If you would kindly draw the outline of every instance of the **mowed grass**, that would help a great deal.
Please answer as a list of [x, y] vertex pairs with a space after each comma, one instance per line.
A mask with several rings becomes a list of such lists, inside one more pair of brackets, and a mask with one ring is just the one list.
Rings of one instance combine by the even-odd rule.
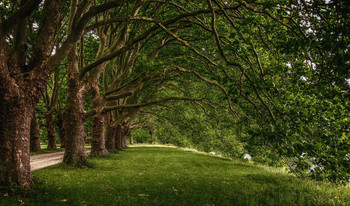
[[130, 147], [116, 154], [112, 154], [102, 158], [92, 158], [88, 161], [92, 164], [92, 168], [79, 169], [66, 166], [62, 164], [57, 165], [33, 172], [34, 180], [39, 181], [27, 195], [15, 195], [1, 194], [0, 205], [350, 205], [350, 188], [330, 184], [298, 179], [280, 169], [255, 165], [250, 163], [235, 161], [199, 153], [168, 147], [143, 147]]

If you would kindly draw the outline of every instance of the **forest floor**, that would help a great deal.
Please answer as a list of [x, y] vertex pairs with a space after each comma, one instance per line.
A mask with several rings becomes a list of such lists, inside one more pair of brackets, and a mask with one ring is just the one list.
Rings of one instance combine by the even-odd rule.
[[89, 157], [90, 167], [76, 168], [62, 164], [58, 164], [32, 172], [32, 175], [36, 183], [28, 193], [15, 188], [6, 192], [0, 192], [0, 205], [52, 205], [56, 206], [65, 205], [75, 205], [79, 206], [90, 205], [167, 205], [296, 205], [350, 205], [350, 186], [338, 186], [328, 183], [296, 178], [283, 169], [264, 166], [238, 160], [233, 160], [177, 148], [167, 147], [135, 145], [117, 153], [110, 154], [105, 157]]

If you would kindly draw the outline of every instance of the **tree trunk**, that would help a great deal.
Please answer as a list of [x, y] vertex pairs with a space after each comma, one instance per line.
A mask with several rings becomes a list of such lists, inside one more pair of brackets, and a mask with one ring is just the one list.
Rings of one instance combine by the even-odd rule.
[[122, 144], [123, 134], [122, 128], [123, 128], [121, 124], [119, 124], [118, 126], [117, 124], [116, 131], [116, 136], [115, 134], [116, 142], [116, 149], [120, 150], [121, 149], [123, 148]]
[[53, 114], [52, 112], [46, 115], [46, 125], [48, 136], [48, 145], [47, 149], [49, 150], [53, 150], [57, 149], [56, 142], [55, 127], [54, 125]]
[[[31, 122], [37, 98], [33, 95], [37, 95], [40, 93], [34, 87], [29, 89], [29, 87], [32, 87], [30, 78], [28, 79], [22, 75], [10, 76], [10, 72], [13, 74], [20, 71], [15, 61], [10, 55], [11, 53], [3, 34], [1, 26], [0, 27], [0, 185], [4, 185], [17, 184], [23, 187], [28, 188], [33, 183], [30, 171], [30, 136]], [[1, 16], [0, 19], [0, 26], [1, 22]]]
[[106, 142], [106, 148], [108, 152], [112, 152], [115, 151], [115, 137], [116, 131], [115, 127], [111, 126], [112, 125], [107, 125], [106, 128], [106, 132], [105, 136]]
[[17, 184], [23, 187], [28, 188], [33, 183], [30, 171], [30, 133], [31, 123], [34, 107], [33, 105], [29, 104], [23, 96], [16, 97], [14, 96], [9, 96], [9, 101], [0, 101], [0, 165], [1, 169], [0, 184], [2, 185]]
[[85, 120], [84, 109], [84, 103], [86, 92], [84, 88], [83, 82], [79, 80], [78, 61], [77, 46], [75, 45], [72, 49], [68, 56], [68, 81], [67, 98], [64, 127], [67, 140], [66, 145], [64, 157], [64, 163], [75, 166], [75, 165], [86, 164], [86, 158], [84, 152], [84, 124]]
[[84, 99], [75, 88], [68, 87], [68, 91], [67, 100], [65, 120], [64, 124], [66, 137], [66, 145], [65, 150], [64, 161], [66, 164], [73, 165], [81, 164], [86, 162], [84, 151], [84, 123], [85, 119], [83, 111], [83, 105]]
[[124, 127], [123, 125], [122, 134], [122, 148], [126, 148], [127, 144], [127, 136], [129, 133], [130, 129], [129, 127], [125, 125]]
[[95, 115], [92, 120], [92, 136], [91, 149], [91, 153], [97, 155], [102, 155], [106, 154], [105, 140], [104, 135], [104, 118], [103, 116], [99, 114], [100, 115]]
[[65, 148], [66, 142], [66, 138], [64, 126], [64, 122], [63, 117], [61, 117], [58, 115], [57, 123], [59, 135], [60, 142], [61, 144], [60, 148]]
[[122, 138], [122, 148], [126, 148], [127, 144], [127, 139], [125, 135], [123, 135]]
[[[106, 153], [105, 141], [104, 136], [104, 118], [102, 114], [98, 113], [92, 118], [92, 135], [91, 150], [91, 154], [100, 155], [105, 155]], [[98, 107], [101, 101], [101, 99], [99, 90], [99, 86], [100, 85], [96, 84], [92, 87], [91, 92], [93, 100], [92, 103], [92, 107], [94, 108]]]
[[33, 116], [31, 121], [30, 138], [30, 151], [32, 152], [36, 152], [41, 151], [40, 140], [40, 132], [38, 120], [35, 110], [34, 109]]

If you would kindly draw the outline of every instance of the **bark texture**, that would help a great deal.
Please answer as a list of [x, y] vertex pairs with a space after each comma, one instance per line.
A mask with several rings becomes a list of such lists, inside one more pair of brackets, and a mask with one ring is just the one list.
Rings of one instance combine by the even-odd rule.
[[127, 136], [130, 130], [128, 126], [126, 125], [119, 124], [116, 128], [116, 137], [115, 135], [116, 141], [116, 148], [119, 150], [125, 148], [127, 145]]
[[108, 152], [112, 152], [116, 150], [115, 144], [116, 128], [111, 125], [107, 125], [106, 128], [106, 132], [105, 136], [106, 142], [106, 149]]
[[33, 116], [31, 122], [30, 139], [30, 151], [32, 152], [36, 152], [41, 151], [40, 142], [40, 132], [38, 119], [36, 113], [34, 109]]
[[33, 86], [30, 80], [22, 75], [10, 76], [11, 72], [13, 73], [21, 71], [16, 62], [11, 55], [11, 51], [7, 44], [1, 29], [1, 16], [0, 18], [0, 99], [0, 185], [7, 185], [15, 183], [23, 187], [29, 187], [33, 183], [30, 171], [30, 134], [31, 122], [35, 106], [36, 99], [31, 96], [35, 90], [28, 90], [28, 87]]
[[86, 92], [83, 85], [82, 87], [83, 82], [78, 80], [78, 59], [77, 48], [75, 45], [68, 56], [68, 81], [67, 100], [65, 116], [65, 122], [64, 124], [66, 137], [67, 139], [65, 150], [64, 159], [64, 163], [71, 165], [77, 165], [86, 163], [86, 158], [84, 152], [84, 123], [85, 119], [84, 108], [84, 103]]
[[29, 143], [30, 137], [30, 128], [33, 110], [33, 106], [25, 102], [23, 98], [12, 97], [11, 96], [12, 101], [4, 102], [0, 102], [0, 169], [1, 175], [0, 180], [1, 184], [8, 184], [15, 183], [24, 187], [29, 187], [33, 183], [30, 171], [30, 147]]
[[104, 117], [101, 115], [95, 115], [92, 120], [92, 135], [91, 150], [91, 154], [99, 155], [103, 155], [106, 154], [105, 140], [104, 135]]
[[123, 136], [122, 136], [123, 134], [122, 129], [122, 125], [118, 124], [120, 125], [117, 125], [116, 130], [116, 134], [115, 139], [116, 137], [116, 147], [115, 145], [116, 149], [118, 149], [119, 150], [123, 148], [122, 143]]
[[58, 149], [57, 148], [56, 143], [55, 126], [54, 127], [53, 113], [51, 112], [46, 115], [46, 127], [48, 135], [48, 145], [47, 149], [52, 150]]
[[58, 115], [57, 122], [58, 129], [60, 142], [61, 144], [60, 148], [65, 148], [66, 142], [66, 138], [64, 124], [64, 120], [63, 113], [62, 115]]
[[128, 135], [130, 131], [130, 127], [126, 125], [123, 127], [123, 134], [122, 143], [122, 147], [125, 148], [127, 147], [127, 135]]
[[[104, 136], [104, 118], [102, 114], [98, 113], [94, 116], [93, 115], [92, 124], [92, 135], [91, 150], [91, 154], [100, 155], [105, 155], [106, 153], [105, 141]], [[101, 100], [98, 84], [94, 85], [91, 90], [93, 100], [92, 105], [93, 108], [98, 106], [100, 104]]]

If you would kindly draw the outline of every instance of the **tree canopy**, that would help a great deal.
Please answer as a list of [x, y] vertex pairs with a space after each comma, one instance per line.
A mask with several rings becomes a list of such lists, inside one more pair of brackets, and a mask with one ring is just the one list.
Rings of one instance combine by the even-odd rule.
[[[0, 79], [0, 122], [1, 182], [15, 182], [23, 186], [31, 185], [29, 162], [30, 122], [38, 111], [45, 119], [50, 145], [56, 148], [55, 125], [66, 148], [64, 162], [75, 166], [85, 162], [84, 143], [86, 136], [91, 136], [92, 153], [101, 155], [124, 147], [128, 138], [138, 142], [151, 142], [170, 143], [237, 158], [251, 156], [253, 161], [280, 166], [284, 164], [299, 177], [310, 176], [320, 180], [326, 179], [338, 183], [348, 183], [350, 171], [349, 90], [349, 57], [350, 6], [347, 1], [327, 0], [304, 1], [240, 0], [176, 0], [156, 1], [136, 0], [132, 1], [114, 0], [99, 1], [61, 0], [44, 1], [38, 0], [4, 1], [0, 3], [1, 68]], [[11, 133], [10, 127], [19, 128]]]

